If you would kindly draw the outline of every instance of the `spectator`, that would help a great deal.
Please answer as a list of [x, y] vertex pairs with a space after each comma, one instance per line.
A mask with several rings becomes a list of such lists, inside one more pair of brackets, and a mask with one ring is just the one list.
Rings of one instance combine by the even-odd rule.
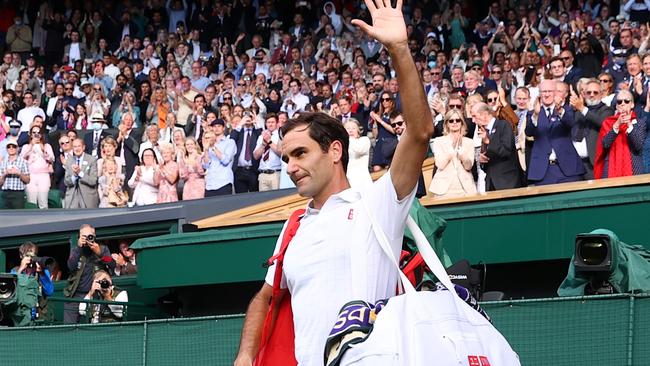
[[22, 17], [16, 16], [14, 19], [14, 24], [7, 30], [6, 41], [10, 51], [16, 53], [20, 54], [23, 60], [26, 60], [27, 56], [31, 51], [32, 43], [32, 30], [29, 25], [23, 24]]
[[29, 143], [22, 147], [20, 156], [27, 162], [30, 176], [30, 180], [26, 187], [27, 201], [32, 204], [36, 205], [41, 209], [48, 209], [48, 195], [51, 183], [50, 179], [50, 175], [53, 171], [54, 154], [51, 145], [45, 142], [44, 130], [39, 126], [33, 126], [30, 131]]
[[201, 151], [196, 140], [192, 137], [185, 138], [185, 146], [186, 154], [183, 154], [179, 160], [179, 166], [180, 176], [184, 183], [182, 193], [183, 200], [199, 199], [205, 197], [205, 181], [204, 177], [205, 173], [201, 161]]
[[103, 163], [105, 160], [112, 159], [116, 162], [116, 172], [124, 178], [125, 162], [123, 158], [119, 156], [115, 156], [116, 151], [117, 147], [117, 143], [112, 135], [109, 135], [102, 139], [100, 144], [101, 146], [101, 158], [97, 162], [98, 176], [103, 176]]
[[154, 125], [148, 125], [146, 129], [146, 140], [140, 146], [140, 158], [142, 158], [142, 154], [144, 150], [149, 149], [153, 149], [156, 155], [156, 159], [159, 161], [162, 161], [162, 156], [160, 146], [160, 142], [161, 142], [159, 129]]
[[394, 145], [397, 138], [393, 129], [390, 123], [391, 114], [395, 113], [395, 102], [391, 95], [387, 92], [383, 92], [380, 97], [380, 105], [377, 112], [370, 112], [370, 116], [371, 120], [369, 124], [373, 129], [373, 136], [377, 139], [373, 150], [379, 153], [374, 153], [372, 160], [373, 171], [378, 171], [389, 166], [390, 161], [386, 159], [385, 155], [381, 153], [384, 144]]
[[105, 138], [112, 136], [106, 130], [106, 121], [103, 114], [100, 112], [96, 112], [90, 116], [90, 124], [91, 132], [87, 132], [84, 136], [85, 150], [86, 153], [91, 155], [96, 158], [102, 158], [102, 151], [101, 146]]
[[72, 141], [72, 149], [73, 155], [65, 162], [65, 181], [66, 187], [65, 208], [97, 208], [99, 203], [99, 198], [97, 190], [97, 159], [94, 157], [84, 152], [85, 144], [83, 140], [77, 138]]
[[638, 119], [633, 109], [634, 105], [634, 99], [632, 93], [627, 90], [617, 92], [616, 101], [616, 113], [612, 116], [606, 118], [602, 123], [598, 137], [594, 170], [595, 179], [636, 175], [644, 173], [643, 152], [643, 147], [646, 137], [646, 131], [645, 120]]
[[133, 275], [137, 273], [136, 252], [132, 249], [130, 247], [129, 243], [123, 240], [119, 241], [119, 252], [111, 255], [116, 263], [115, 274], [118, 276]]
[[584, 166], [571, 141], [571, 131], [576, 122], [573, 110], [564, 104], [564, 99], [556, 96], [556, 80], [543, 80], [539, 87], [541, 96], [535, 106], [533, 115], [527, 122], [526, 135], [534, 137], [535, 141], [532, 148], [530, 164], [528, 168], [528, 180], [537, 185], [551, 184], [581, 180], [586, 172]]
[[117, 126], [122, 119], [122, 115], [126, 113], [131, 113], [134, 118], [134, 125], [137, 129], [140, 125], [141, 116], [140, 118], [141, 111], [140, 108], [136, 103], [135, 94], [131, 91], [125, 91], [123, 95], [122, 99], [118, 107], [114, 111], [112, 115], [112, 125]]
[[23, 95], [24, 108], [20, 109], [17, 115], [16, 119], [22, 122], [21, 130], [21, 134], [19, 137], [19, 145], [22, 139], [22, 144], [29, 142], [28, 134], [33, 122], [37, 116], [42, 117], [40, 118], [45, 119], [45, 114], [43, 110], [38, 106], [34, 104], [34, 98], [32, 92], [25, 92]]
[[253, 153], [255, 160], [259, 161], [258, 175], [259, 191], [265, 191], [279, 189], [281, 165], [281, 153], [279, 145], [279, 136], [277, 126], [277, 116], [271, 113], [266, 115], [265, 129], [257, 139], [256, 147]]
[[[108, 272], [100, 270], [95, 272], [92, 278], [92, 284], [90, 289], [84, 297], [84, 300], [101, 300], [115, 302], [128, 302], [128, 296], [127, 291], [117, 290], [114, 286], [111, 278]], [[78, 306], [78, 311], [79, 315], [87, 317], [92, 324], [122, 321], [124, 314], [124, 305], [98, 304], [88, 304], [81, 302]]]
[[4, 160], [0, 162], [0, 178], [3, 209], [20, 209], [24, 208], [25, 200], [25, 192], [26, 186], [30, 181], [30, 177], [27, 162], [18, 155], [18, 144], [15, 138], [10, 137], [6, 145], [7, 151], [7, 156]]
[[122, 120], [118, 128], [118, 135], [116, 140], [117, 144], [117, 156], [119, 156], [125, 161], [125, 176], [130, 177], [133, 173], [136, 165], [139, 161], [140, 142], [142, 139], [142, 132], [139, 130], [134, 128], [134, 117], [129, 113], [127, 113], [122, 116]]
[[204, 133], [203, 140], [203, 145], [204, 151], [202, 157], [202, 164], [203, 168], [206, 172], [205, 177], [206, 184], [205, 191], [205, 196], [208, 197], [232, 194], [234, 177], [232, 168], [233, 160], [237, 150], [235, 142], [224, 135], [225, 123], [222, 119], [218, 119], [211, 123], [212, 131]]
[[481, 144], [479, 158], [479, 162], [482, 166], [482, 170], [486, 173], [485, 182], [485, 187], [486, 191], [491, 191], [521, 187], [521, 172], [514, 144], [514, 137], [511, 126], [508, 122], [496, 119], [487, 104], [480, 102], [471, 107], [472, 120], [478, 127], [478, 135], [481, 140]]
[[66, 134], [62, 133], [58, 140], [59, 149], [55, 153], [55, 160], [53, 164], [53, 169], [52, 184], [60, 191], [60, 197], [64, 198], [66, 190], [65, 181], [65, 163], [68, 158], [73, 155], [72, 150], [72, 140]]
[[260, 128], [255, 128], [254, 122], [256, 121], [257, 116], [248, 111], [243, 114], [242, 122], [243, 126], [239, 129], [233, 130], [230, 137], [235, 143], [237, 150], [234, 157], [233, 170], [234, 168], [234, 184], [235, 192], [237, 193], [258, 191], [258, 172], [260, 161], [260, 157], [256, 157], [253, 153], [256, 147], [257, 142], [262, 132]]
[[435, 138], [431, 144], [435, 159], [436, 170], [429, 189], [438, 198], [460, 197], [474, 195], [477, 193], [471, 170], [474, 163], [474, 145], [472, 139], [466, 137], [467, 129], [461, 110], [456, 109], [451, 109], [445, 116], [443, 131], [443, 136]]
[[[349, 118], [343, 124], [349, 136], [349, 146], [348, 150], [349, 158], [346, 175], [351, 187], [361, 190], [368, 185], [372, 183], [372, 178], [370, 177], [368, 169], [369, 165], [369, 157], [371, 145], [370, 139], [366, 136], [362, 135], [362, 128], [360, 123], [354, 118]], [[393, 121], [392, 124], [403, 123], [403, 119], [400, 121]]]
[[131, 203], [136, 206], [142, 206], [156, 203], [158, 198], [158, 187], [159, 181], [156, 180], [156, 172], [158, 169], [158, 160], [154, 151], [152, 148], [147, 148], [142, 151], [141, 165], [135, 167], [134, 171], [128, 182], [129, 187], [133, 190], [132, 200]]
[[161, 144], [160, 149], [162, 157], [162, 161], [154, 176], [154, 180], [159, 182], [158, 191], [157, 203], [161, 203], [174, 202], [178, 201], [178, 197], [176, 184], [179, 178], [179, 171], [178, 164], [174, 161], [175, 159], [173, 145], [165, 142]]
[[[80, 227], [77, 245], [71, 248], [67, 264], [70, 274], [68, 284], [64, 290], [64, 295], [69, 298], [82, 299], [87, 295], [93, 286], [95, 273], [99, 270], [103, 270], [111, 272], [115, 270], [115, 263], [112, 259], [109, 251], [106, 246], [96, 242], [96, 235], [95, 228], [88, 224], [84, 224]], [[69, 324], [79, 322], [79, 303], [75, 302], [69, 302], [64, 304], [64, 323]]]
[[584, 177], [586, 180], [594, 178], [594, 169], [596, 149], [599, 131], [604, 120], [615, 113], [613, 109], [601, 101], [601, 90], [600, 83], [595, 79], [591, 79], [585, 86], [584, 96], [576, 94], [572, 89], [570, 101], [571, 105], [576, 112], [576, 124], [572, 132], [574, 148], [582, 158], [586, 172]]
[[19, 255], [21, 260], [20, 265], [11, 270], [11, 274], [24, 275], [31, 280], [39, 284], [32, 286], [27, 285], [20, 288], [24, 291], [29, 291], [34, 288], [38, 289], [36, 293], [25, 294], [20, 298], [25, 299], [31, 299], [30, 295], [38, 297], [33, 299], [31, 304], [20, 304], [17, 309], [12, 315], [14, 326], [22, 326], [35, 325], [35, 321], [40, 318], [44, 318], [47, 311], [46, 304], [44, 298], [51, 296], [54, 292], [54, 285], [51, 278], [50, 270], [45, 265], [44, 261], [38, 261], [38, 248], [33, 242], [26, 242], [18, 248]]
[[309, 103], [309, 98], [305, 95], [301, 93], [302, 83], [297, 79], [292, 79], [289, 84], [290, 90], [281, 107], [281, 111], [289, 113], [289, 118], [293, 118], [294, 114], [300, 111], [304, 111], [304, 109]]
[[98, 192], [100, 200], [99, 207], [125, 207], [128, 201], [128, 198], [123, 190], [124, 178], [120, 171], [118, 171], [118, 166], [114, 158], [103, 158], [103, 170], [102, 174], [98, 179]]

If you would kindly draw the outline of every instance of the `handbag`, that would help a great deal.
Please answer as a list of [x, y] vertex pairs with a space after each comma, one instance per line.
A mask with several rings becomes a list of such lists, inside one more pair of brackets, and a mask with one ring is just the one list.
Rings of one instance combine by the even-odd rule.
[[297, 364], [295, 357], [295, 337], [290, 295], [288, 289], [282, 289], [280, 285], [282, 277], [282, 269], [284, 256], [290, 242], [295, 235], [300, 224], [300, 219], [305, 210], [300, 209], [293, 212], [285, 229], [280, 248], [277, 254], [270, 258], [267, 262], [270, 266], [274, 261], [276, 265], [271, 302], [263, 326], [259, 350], [254, 362], [254, 366], [292, 366]]
[[458, 296], [443, 266], [423, 234], [413, 219], [409, 216], [406, 223], [414, 237], [421, 256], [445, 289], [437, 291], [417, 291], [401, 271], [385, 234], [362, 198], [363, 205], [382, 250], [399, 273], [399, 283], [403, 289], [403, 293], [388, 299], [376, 316], [371, 332], [364, 341], [351, 345], [340, 358], [339, 365], [406, 366], [434, 365], [445, 366], [457, 365], [474, 366], [486, 366], [495, 365], [520, 366], [519, 359], [506, 340], [490, 322]]

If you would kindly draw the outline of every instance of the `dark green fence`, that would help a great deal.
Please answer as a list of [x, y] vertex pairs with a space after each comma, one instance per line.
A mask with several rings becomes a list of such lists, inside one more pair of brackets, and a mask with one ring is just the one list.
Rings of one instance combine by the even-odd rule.
[[[114, 324], [17, 328], [7, 328], [0, 331], [0, 335], [4, 348], [1, 364], [30, 365], [42, 365], [44, 359], [50, 364], [106, 365], [110, 364], [133, 365], [231, 365], [236, 351], [243, 319], [241, 315], [196, 318], [140, 321]], [[650, 358], [650, 295], [613, 295], [578, 298], [560, 298], [493, 302], [483, 304], [498, 329], [503, 333], [520, 356], [522, 365], [568, 365], [647, 365]]]

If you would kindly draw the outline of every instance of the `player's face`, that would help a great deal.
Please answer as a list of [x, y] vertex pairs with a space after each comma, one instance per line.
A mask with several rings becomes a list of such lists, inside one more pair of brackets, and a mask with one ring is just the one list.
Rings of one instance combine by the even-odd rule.
[[304, 197], [309, 197], [316, 198], [330, 194], [327, 189], [328, 184], [331, 183], [334, 170], [340, 168], [340, 158], [339, 165], [334, 164], [337, 154], [336, 149], [331, 146], [329, 152], [323, 152], [317, 142], [310, 137], [307, 129], [300, 126], [287, 133], [283, 138], [282, 143], [282, 150], [283, 159], [288, 163], [287, 172], [292, 180], [296, 185], [299, 194]]

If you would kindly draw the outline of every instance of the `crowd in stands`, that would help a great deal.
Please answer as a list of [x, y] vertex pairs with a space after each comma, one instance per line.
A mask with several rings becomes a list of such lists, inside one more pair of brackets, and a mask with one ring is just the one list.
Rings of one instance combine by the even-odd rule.
[[[5, 50], [0, 69], [0, 176], [2, 208], [24, 208], [25, 202], [46, 209], [55, 190], [66, 208], [115, 207], [160, 203], [293, 186], [281, 157], [280, 126], [299, 112], [325, 112], [343, 123], [351, 136], [349, 181], [359, 188], [370, 181], [368, 173], [388, 168], [400, 136], [409, 126], [401, 115], [400, 89], [386, 49], [350, 23], [352, 18], [370, 19], [364, 1], [184, 0], [59, 1], [1, 2], [0, 44]], [[644, 1], [543, 0], [534, 2], [502, 0], [484, 4], [468, 1], [419, 1], [403, 1], [410, 47], [434, 116], [435, 133], [430, 146], [436, 163], [431, 186], [418, 188], [439, 197], [454, 197], [517, 187], [650, 173], [649, 97], [650, 71], [650, 2]]]

